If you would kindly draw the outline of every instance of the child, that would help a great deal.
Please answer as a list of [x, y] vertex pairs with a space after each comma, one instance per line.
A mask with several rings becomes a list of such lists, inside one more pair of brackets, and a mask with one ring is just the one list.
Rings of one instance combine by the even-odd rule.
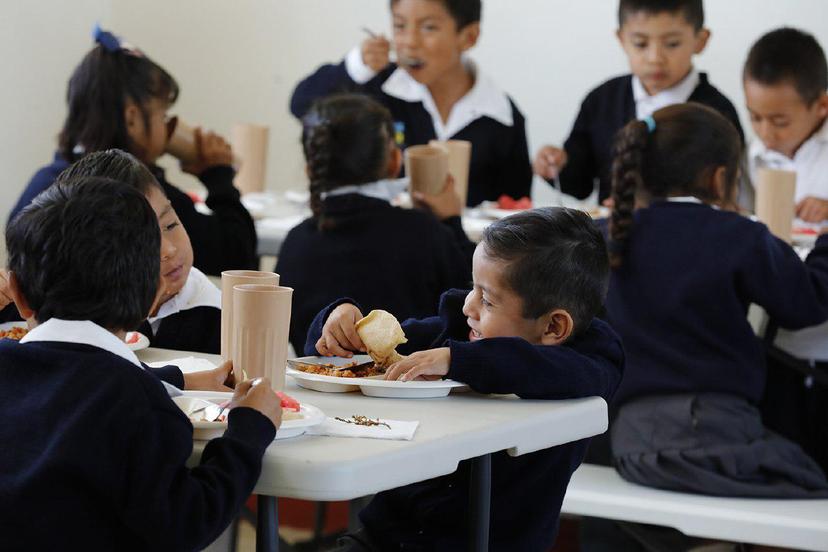
[[[491, 224], [474, 252], [472, 291], [450, 290], [442, 295], [438, 317], [403, 322], [408, 343], [397, 349], [408, 357], [389, 368], [386, 378], [410, 379], [445, 376], [466, 383], [479, 393], [513, 393], [529, 399], [565, 399], [598, 395], [609, 401], [620, 380], [624, 361], [620, 340], [608, 325], [594, 317], [602, 307], [608, 276], [607, 250], [600, 232], [584, 212], [549, 207], [516, 214]], [[494, 550], [547, 550], [555, 540], [561, 503], [570, 477], [582, 460], [588, 439], [512, 458], [504, 452], [493, 454], [490, 547]], [[369, 550], [461, 550], [467, 535], [465, 508], [468, 497], [469, 464], [462, 461], [456, 473], [377, 494], [360, 516], [366, 531], [353, 537]], [[364, 349], [355, 330], [355, 322], [362, 317], [363, 310], [346, 299], [335, 302], [318, 315], [309, 334], [305, 353], [340, 353]], [[530, 513], [515, 504], [531, 504]]]
[[382, 36], [373, 35], [351, 51], [339, 65], [324, 65], [298, 85], [291, 100], [291, 112], [301, 119], [315, 99], [335, 92], [364, 91], [377, 99], [392, 112], [398, 145], [402, 147], [427, 143], [434, 138], [439, 140], [458, 139], [472, 142], [467, 205], [474, 206], [485, 200], [497, 200], [502, 193], [518, 199], [530, 195], [532, 175], [525, 132], [525, 120], [511, 99], [464, 54], [477, 43], [480, 32], [481, 0], [390, 0], [393, 23], [393, 42], [397, 57], [396, 64], [389, 61], [390, 42]]
[[725, 115], [735, 126], [741, 136], [742, 132], [737, 113], [730, 101], [708, 82], [707, 75], [693, 68], [692, 57], [703, 52], [711, 32], [705, 28], [702, 0], [620, 0], [618, 14], [619, 28], [616, 34], [629, 61], [632, 74], [611, 79], [589, 93], [583, 103], [570, 135], [562, 148], [545, 146], [538, 151], [533, 164], [536, 174], [548, 180], [559, 177], [562, 191], [581, 199], [588, 197], [595, 188], [594, 180], [599, 179], [598, 198], [602, 203], [611, 195], [610, 171], [612, 142], [617, 132], [629, 121], [643, 118], [664, 106], [691, 101], [708, 105]]
[[[764, 225], [718, 207], [732, 204], [742, 146], [737, 132], [728, 120], [710, 108], [692, 103], [662, 108], [643, 121], [630, 122], [617, 136], [613, 169], [613, 210], [609, 228], [612, 271], [607, 302], [607, 319], [623, 338], [628, 366], [612, 407], [618, 411], [611, 425], [611, 444], [617, 470], [630, 481], [662, 488], [726, 496], [803, 497], [828, 496], [828, 482], [818, 466], [797, 445], [765, 429], [756, 407], [765, 384], [763, 349], [747, 320], [748, 305], [756, 303], [787, 328], [800, 328], [828, 319], [828, 236], [821, 236], [804, 264], [790, 246], [772, 235]], [[648, 206], [634, 210], [635, 202]]]
[[182, 169], [198, 177], [208, 190], [206, 204], [212, 211], [211, 216], [199, 213], [188, 195], [165, 180], [163, 170], [155, 164], [164, 151], [168, 140], [168, 109], [176, 101], [179, 91], [178, 84], [167, 72], [139, 51], [121, 42], [111, 34], [96, 29], [95, 37], [97, 44], [83, 59], [71, 76], [67, 90], [68, 113], [59, 138], [59, 148], [51, 164], [39, 170], [30, 181], [11, 213], [10, 219], [53, 182], [59, 173], [79, 158], [95, 151], [118, 148], [132, 153], [152, 170], [192, 240], [195, 266], [208, 274], [219, 275], [225, 269], [258, 268], [255, 228], [251, 217], [240, 201], [240, 194], [233, 184], [232, 154], [229, 145], [220, 137], [212, 133], [195, 132], [200, 154], [200, 161], [191, 165], [182, 165]]
[[439, 197], [419, 197], [433, 207], [434, 214], [415, 209], [394, 208], [389, 202], [398, 191], [393, 180], [401, 167], [401, 153], [394, 143], [391, 113], [377, 102], [363, 95], [336, 95], [320, 100], [304, 118], [302, 142], [310, 181], [312, 216], [290, 231], [283, 243], [275, 269], [280, 275], [282, 284], [294, 288], [290, 339], [296, 351], [302, 351], [312, 319], [325, 305], [342, 296], [354, 297], [367, 307], [385, 308], [400, 318], [421, 317], [433, 314], [433, 307], [445, 289], [466, 284], [469, 280], [473, 246], [464, 233], [459, 216], [461, 205], [450, 184]]
[[240, 383], [235, 392], [225, 435], [208, 443], [196, 467], [185, 466], [192, 452], [192, 424], [170, 399], [158, 379], [146, 372], [122, 340], [125, 331], [143, 320], [157, 295], [160, 235], [156, 215], [139, 191], [107, 179], [85, 178], [77, 182], [55, 184], [22, 211], [6, 232], [11, 291], [19, 312], [36, 325], [22, 341], [0, 340], [0, 439], [8, 445], [0, 457], [3, 488], [0, 515], [4, 549], [71, 550], [201, 550], [233, 520], [259, 477], [262, 455], [274, 437], [281, 415], [279, 400], [266, 384]]
[[[754, 131], [759, 139], [752, 143], [749, 152], [749, 168], [754, 179], [759, 168], [768, 167], [796, 172], [796, 215], [805, 221], [819, 223], [828, 219], [828, 127], [825, 123], [828, 112], [828, 69], [824, 52], [814, 37], [798, 29], [780, 28], [765, 34], [751, 48], [743, 72], [746, 101]], [[797, 331], [774, 330], [777, 322], [772, 320], [766, 338], [776, 346], [769, 347], [768, 368], [768, 383], [762, 406], [763, 419], [768, 426], [795, 440], [828, 472], [828, 432], [825, 421], [828, 416], [828, 378], [825, 363], [828, 359], [828, 325], [824, 324]]]
[[765, 34], [752, 46], [744, 67], [743, 77], [746, 101], [753, 129], [759, 139], [752, 143], [749, 152], [749, 169], [754, 180], [758, 168], [769, 167], [797, 172], [796, 195], [796, 215], [807, 222], [821, 222], [828, 218], [828, 129], [824, 123], [828, 114], [828, 71], [824, 52], [813, 36], [793, 28], [781, 28]]
[[57, 182], [68, 182], [83, 176], [94, 176], [110, 178], [135, 188], [146, 197], [156, 214], [161, 232], [161, 278], [165, 285], [159, 308], [140, 326], [139, 330], [149, 337], [151, 346], [160, 348], [216, 354], [220, 353], [221, 315], [221, 292], [203, 273], [193, 266], [193, 252], [188, 235], [160, 184], [144, 165], [128, 153], [118, 150], [108, 150], [89, 154], [73, 164], [59, 175]]

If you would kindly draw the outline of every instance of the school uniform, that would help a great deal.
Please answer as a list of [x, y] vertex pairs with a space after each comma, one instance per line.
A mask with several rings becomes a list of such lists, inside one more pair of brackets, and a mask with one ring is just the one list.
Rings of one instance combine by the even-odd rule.
[[430, 213], [419, 210], [394, 207], [388, 202], [393, 193], [384, 180], [379, 183], [341, 188], [327, 194], [323, 200], [325, 216], [336, 221], [334, 229], [320, 230], [317, 221], [309, 217], [290, 231], [284, 241], [274, 270], [280, 275], [280, 284], [294, 288], [291, 317], [290, 340], [296, 352], [303, 350], [308, 330], [316, 314], [332, 301], [343, 296], [353, 297], [370, 309], [380, 308], [390, 312], [400, 319], [433, 315], [441, 293], [450, 288], [467, 285], [471, 278], [471, 259], [474, 247], [463, 231], [459, 217], [453, 217], [442, 224]]
[[161, 305], [156, 315], [143, 322], [138, 330], [149, 338], [152, 347], [185, 351], [193, 351], [212, 354], [220, 354], [221, 328], [221, 291], [200, 271], [193, 266], [182, 289], [174, 296]]
[[804, 264], [790, 246], [773, 236], [765, 226], [732, 212], [721, 211], [690, 198], [672, 198], [636, 211], [630, 240], [621, 267], [612, 271], [606, 305], [607, 321], [621, 334], [627, 355], [627, 369], [612, 406], [616, 414], [611, 424], [613, 456], [621, 475], [633, 481], [669, 489], [735, 496], [828, 496], [828, 483], [818, 467], [794, 444], [764, 430], [757, 407], [765, 387], [764, 347], [747, 320], [748, 305], [758, 303], [785, 328], [800, 328], [828, 320], [828, 237], [822, 236]]
[[629, 74], [611, 79], [590, 92], [583, 102], [570, 134], [563, 146], [569, 159], [559, 175], [560, 186], [563, 192], [580, 199], [588, 197], [595, 189], [595, 179], [599, 180], [598, 197], [601, 202], [611, 195], [611, 176], [612, 152], [615, 136], [631, 120], [644, 118], [662, 107], [687, 102], [701, 103], [718, 111], [734, 124], [743, 140], [744, 136], [736, 110], [730, 101], [709, 82], [706, 73], [693, 69], [684, 79], [671, 88], [650, 97], [637, 77]]
[[[443, 346], [451, 349], [450, 369], [446, 377], [466, 383], [478, 393], [515, 394], [522, 398], [555, 400], [597, 396], [610, 400], [621, 378], [625, 357], [619, 338], [607, 324], [595, 318], [579, 335], [560, 346], [538, 346], [516, 337], [501, 337], [468, 342], [469, 328], [462, 310], [467, 291], [452, 289], [441, 297], [437, 316], [421, 320], [406, 320], [402, 325], [409, 342], [397, 348], [403, 354]], [[582, 461], [588, 438], [521, 456], [511, 457], [504, 451], [492, 455], [490, 550], [528, 551], [547, 550], [555, 541], [562, 499], [572, 473]], [[375, 549], [382, 550], [463, 550], [467, 543], [467, 509], [470, 474], [469, 461], [462, 461], [455, 473], [377, 494], [359, 516]], [[316, 318], [309, 334], [305, 354], [311, 353], [329, 313], [339, 304], [354, 301], [346, 299], [333, 303]]]
[[[185, 193], [165, 180], [165, 173], [159, 166], [148, 167], [159, 182], [189, 236], [194, 254], [194, 265], [207, 274], [218, 275], [224, 270], [235, 269], [258, 269], [258, 260], [256, 255], [257, 239], [253, 220], [240, 201], [240, 193], [233, 185], [234, 170], [228, 166], [211, 167], [198, 176], [208, 193], [205, 203], [214, 213], [207, 215], [198, 212], [191, 198]], [[41, 192], [47, 188], [70, 163], [57, 152], [52, 163], [38, 170], [27, 185], [10, 214], [9, 222]]]
[[208, 443], [197, 466], [188, 469], [185, 464], [192, 453], [192, 424], [173, 403], [156, 377], [143, 370], [134, 354], [116, 336], [91, 322], [51, 319], [32, 330], [19, 342], [0, 340], [0, 407], [4, 421], [0, 429], [0, 437], [6, 445], [0, 459], [3, 483], [0, 487], [0, 524], [4, 550], [201, 550], [229, 525], [252, 490], [261, 470], [261, 456], [276, 434], [272, 422], [252, 408], [232, 409], [224, 436]]
[[377, 74], [363, 63], [360, 50], [357, 46], [341, 63], [323, 65], [318, 70], [298, 84], [292, 95], [290, 109], [296, 117], [301, 118], [318, 98], [341, 92], [361, 92], [372, 96], [390, 110], [395, 124], [397, 144], [403, 148], [413, 145], [426, 144], [431, 140], [466, 140], [472, 142], [467, 205], [474, 206], [485, 200], [497, 200], [502, 193], [517, 199], [531, 194], [532, 175], [525, 130], [525, 119], [509, 96], [504, 92], [470, 60], [464, 60], [475, 79], [472, 89], [453, 106], [447, 121], [443, 122], [428, 88], [418, 82], [405, 70], [392, 63]]

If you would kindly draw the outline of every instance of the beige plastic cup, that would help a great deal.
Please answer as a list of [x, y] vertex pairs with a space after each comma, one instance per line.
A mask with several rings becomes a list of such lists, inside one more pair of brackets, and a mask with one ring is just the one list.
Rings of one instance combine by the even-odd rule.
[[189, 124], [177, 117], [172, 117], [167, 123], [168, 140], [165, 152], [170, 154], [177, 158], [183, 164], [192, 164], [198, 162], [199, 154], [195, 138], [195, 127], [190, 126]]
[[252, 284], [242, 284], [233, 287], [234, 316], [233, 321], [233, 337], [234, 345], [233, 362], [234, 370], [243, 369], [249, 378], [268, 377], [274, 390], [279, 391], [284, 388], [293, 289], [274, 285]]
[[766, 224], [771, 232], [790, 244], [794, 214], [794, 204], [796, 184], [796, 172], [762, 168], [757, 171], [756, 192], [756, 217]]
[[410, 180], [410, 192], [418, 191], [426, 194], [435, 195], [443, 190], [448, 172], [449, 155], [445, 149], [428, 145], [418, 145], [405, 148], [405, 161], [406, 173]]
[[472, 147], [472, 142], [464, 140], [450, 140], [446, 141], [430, 140], [429, 145], [433, 147], [438, 147], [444, 149], [448, 154], [448, 172], [453, 177], [455, 190], [461, 201], [461, 204], [465, 207], [467, 199], [468, 185], [468, 179]]
[[253, 192], [262, 192], [265, 186], [266, 168], [269, 130], [267, 126], [240, 123], [233, 126], [231, 137], [231, 142], [234, 153], [240, 164], [234, 183], [242, 194]]
[[272, 272], [245, 270], [222, 271], [221, 278], [222, 304], [221, 321], [221, 355], [224, 360], [233, 360], [233, 332], [234, 302], [233, 287], [242, 284], [257, 284], [278, 285], [280, 278], [278, 274]]

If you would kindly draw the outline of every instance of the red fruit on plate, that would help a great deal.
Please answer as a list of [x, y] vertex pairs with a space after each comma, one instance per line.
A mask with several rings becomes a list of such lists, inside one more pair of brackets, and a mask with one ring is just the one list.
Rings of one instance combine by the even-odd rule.
[[296, 411], [298, 412], [300, 409], [300, 405], [299, 401], [292, 397], [280, 391], [276, 391], [277, 396], [279, 396], [281, 403], [281, 407], [284, 408]]
[[137, 343], [140, 339], [140, 334], [137, 332], [128, 332], [126, 336], [126, 340], [125, 340], [127, 344], [133, 344]]
[[497, 200], [498, 208], [508, 210], [523, 210], [532, 208], [532, 203], [530, 197], [523, 197], [517, 200], [503, 193]]

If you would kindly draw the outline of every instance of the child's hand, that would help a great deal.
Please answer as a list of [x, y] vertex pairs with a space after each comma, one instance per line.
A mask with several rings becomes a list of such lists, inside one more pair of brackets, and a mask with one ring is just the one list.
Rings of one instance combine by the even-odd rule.
[[235, 380], [232, 369], [232, 361], [226, 361], [218, 367], [214, 369], [188, 373], [183, 374], [184, 378], [184, 390], [190, 390], [216, 391], [227, 392], [231, 392], [235, 386]]
[[363, 41], [361, 48], [363, 63], [373, 71], [378, 72], [385, 68], [390, 63], [390, 42], [381, 34], [376, 36], [372, 36]]
[[281, 404], [281, 400], [270, 387], [270, 381], [266, 378], [255, 378], [257, 379], [243, 381], [236, 386], [230, 408], [241, 407], [248, 407], [258, 411], [267, 417], [274, 425], [277, 430], [280, 425], [282, 413]]
[[565, 150], [557, 147], [547, 145], [541, 148], [538, 152], [533, 162], [533, 169], [535, 173], [543, 178], [548, 179], [556, 178], [567, 163], [567, 155]]
[[393, 380], [408, 381], [418, 379], [437, 380], [448, 373], [451, 358], [448, 346], [424, 351], [416, 352], [399, 361], [388, 368], [385, 375], [385, 380]]
[[8, 280], [9, 276], [7, 271], [4, 269], [0, 269], [0, 309], [5, 308], [9, 304], [13, 302], [12, 296], [9, 288], [9, 284]]
[[353, 357], [353, 351], [365, 351], [366, 349], [356, 330], [356, 322], [363, 318], [361, 311], [354, 305], [349, 303], [345, 303], [336, 307], [330, 315], [323, 326], [322, 335], [316, 344], [317, 351], [324, 356], [330, 356]]
[[228, 143], [220, 136], [212, 132], [208, 132], [204, 133], [199, 127], [194, 130], [196, 150], [198, 151], [198, 161], [194, 163], [181, 165], [182, 170], [195, 176], [199, 175], [211, 167], [225, 165], [232, 165], [233, 161], [232, 149]]
[[416, 205], [428, 209], [441, 221], [453, 216], [460, 216], [463, 206], [460, 199], [455, 190], [453, 176], [447, 175], [446, 182], [442, 191], [436, 195], [425, 194], [418, 191], [412, 192], [412, 197]]
[[796, 205], [795, 210], [796, 216], [806, 222], [817, 223], [822, 222], [828, 218], [828, 200], [810, 196], [804, 198]]

